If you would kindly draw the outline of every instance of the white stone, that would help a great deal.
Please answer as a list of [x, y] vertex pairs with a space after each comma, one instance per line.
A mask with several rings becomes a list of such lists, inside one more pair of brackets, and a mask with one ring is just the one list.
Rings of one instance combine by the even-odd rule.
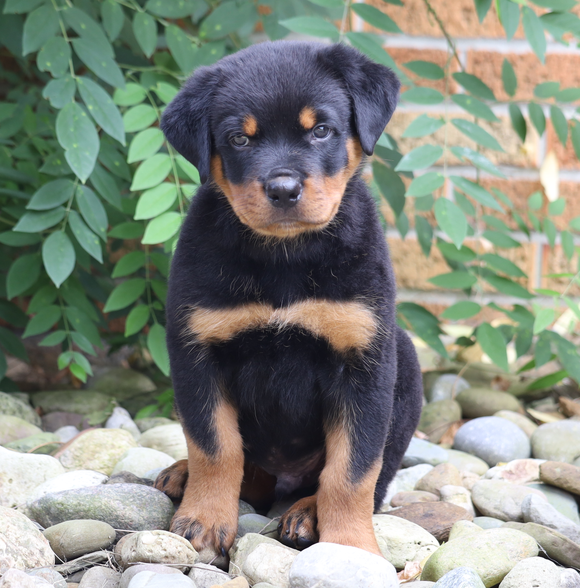
[[67, 425], [59, 428], [54, 433], [59, 439], [63, 443], [65, 443], [72, 439], [79, 434], [79, 430], [75, 426], [71, 425]]
[[194, 582], [189, 578], [183, 574], [179, 576], [175, 575], [160, 574], [147, 571], [143, 571], [134, 576], [127, 588], [196, 588]]
[[127, 471], [139, 477], [145, 477], [146, 473], [155, 468], [166, 468], [173, 464], [176, 460], [170, 456], [158, 450], [144, 447], [139, 447], [135, 448], [131, 448], [125, 452], [121, 458], [113, 468], [112, 475], [122, 471]]
[[132, 435], [134, 439], [138, 441], [141, 435], [141, 432], [126, 409], [121, 407], [115, 407], [111, 415], [106, 421], [105, 428], [119, 428], [128, 431]]
[[108, 478], [105, 474], [91, 470], [78, 470], [64, 473], [63, 473], [47, 480], [35, 488], [28, 497], [27, 502], [29, 504], [45, 495], [62, 491], [100, 485], [105, 482]]
[[445, 485], [440, 488], [440, 493], [441, 501], [444, 502], [450, 503], [465, 509], [468, 512], [475, 518], [475, 510], [471, 498], [471, 494], [469, 490], [462, 486], [449, 485]]
[[30, 576], [22, 571], [15, 569], [10, 569], [4, 573], [0, 581], [0, 588], [53, 588], [53, 585], [44, 579], [43, 578]]
[[399, 492], [410, 491], [414, 490], [415, 485], [419, 479], [420, 479], [433, 469], [433, 466], [426, 464], [420, 464], [408, 468], [399, 470], [389, 485], [385, 496], [383, 500], [383, 505], [389, 505], [394, 495]]
[[152, 428], [144, 432], [140, 437], [139, 442], [141, 446], [156, 449], [171, 456], [176, 460], [187, 459], [187, 446], [185, 436], [182, 428], [180, 424], [171, 424], [169, 425], [163, 425]]
[[580, 545], [580, 526], [572, 522], [569, 518], [557, 511], [554, 507], [537, 496], [530, 494], [523, 499], [521, 506], [524, 521], [536, 523], [555, 530], [564, 535], [576, 543]]
[[530, 587], [539, 588], [560, 588], [560, 582], [559, 567], [549, 560], [538, 557], [531, 557], [519, 562], [505, 577], [501, 583], [499, 588], [526, 588]]

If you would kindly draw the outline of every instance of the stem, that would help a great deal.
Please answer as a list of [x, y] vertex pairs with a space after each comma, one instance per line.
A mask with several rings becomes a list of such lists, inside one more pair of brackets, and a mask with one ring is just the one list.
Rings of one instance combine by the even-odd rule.
[[72, 193], [67, 205], [66, 210], [65, 218], [63, 220], [63, 225], [61, 230], [64, 231], [67, 225], [70, 212], [74, 198], [76, 194], [76, 190], [78, 185], [78, 178], [75, 178], [74, 183], [74, 185]]
[[437, 23], [441, 31], [445, 37], [462, 72], [464, 69], [456, 49], [454, 42], [452, 38], [445, 28], [443, 23], [437, 13], [432, 6], [430, 0], [423, 0], [429, 14], [431, 14]]
[[[54, 8], [58, 15], [59, 23], [62, 34], [64, 39], [70, 48], [71, 43], [66, 31], [66, 27], [60, 15], [60, 10], [57, 5], [55, 0], [51, 0]], [[72, 56], [69, 60], [69, 67], [71, 75], [75, 80], [76, 76], [74, 69], [72, 58]]]
[[339, 42], [342, 41], [346, 31], [347, 22], [347, 18], [350, 12], [350, 7], [353, 0], [345, 0], [343, 15], [342, 17], [339, 38]]

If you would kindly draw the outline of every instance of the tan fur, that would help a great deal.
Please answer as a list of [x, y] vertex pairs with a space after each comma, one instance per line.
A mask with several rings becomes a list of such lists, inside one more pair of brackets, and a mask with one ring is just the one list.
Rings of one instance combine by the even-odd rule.
[[316, 124], [316, 114], [313, 108], [309, 106], [305, 106], [299, 113], [299, 121], [301, 125], [304, 129], [309, 130], [313, 128]]
[[228, 341], [241, 332], [252, 329], [268, 327], [282, 329], [292, 326], [297, 326], [317, 337], [325, 338], [333, 348], [340, 352], [346, 352], [353, 349], [362, 350], [370, 346], [378, 330], [377, 320], [372, 310], [361, 302], [337, 302], [329, 300], [317, 300], [313, 299], [301, 301], [288, 306], [276, 309], [265, 303], [251, 303], [228, 309], [217, 309], [195, 308], [187, 320], [188, 333], [204, 344], [208, 344]]
[[246, 115], [243, 126], [243, 130], [244, 134], [251, 137], [257, 134], [258, 130], [258, 125], [257, 120], [254, 116], [250, 115]]
[[280, 520], [280, 536], [288, 538], [295, 543], [300, 538], [315, 542], [318, 540], [317, 526], [317, 496], [313, 495], [300, 499], [284, 513]]

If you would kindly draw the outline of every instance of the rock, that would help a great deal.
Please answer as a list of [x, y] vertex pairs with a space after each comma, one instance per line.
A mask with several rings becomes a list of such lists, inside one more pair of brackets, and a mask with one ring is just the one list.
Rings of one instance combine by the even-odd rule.
[[66, 470], [90, 469], [110, 476], [114, 467], [127, 450], [137, 446], [135, 441], [129, 432], [118, 429], [95, 429], [87, 431], [73, 440], [69, 445], [61, 450], [58, 455], [60, 461]]
[[29, 404], [10, 394], [4, 392], [0, 392], [0, 415], [6, 415], [18, 417], [40, 428], [41, 422], [40, 417]]
[[378, 556], [357, 548], [328, 543], [318, 543], [301, 552], [294, 561], [290, 570], [290, 588], [309, 588], [313, 586], [320, 588], [335, 588], [345, 586], [352, 588], [398, 588], [399, 584], [395, 569], [392, 565]]
[[0, 446], [32, 435], [41, 434], [42, 430], [37, 426], [24, 419], [16, 416], [0, 414]]
[[151, 487], [133, 484], [118, 484], [108, 485], [103, 484], [96, 486], [68, 490], [46, 495], [28, 505], [31, 516], [46, 528], [68, 520], [79, 519], [99, 520], [110, 524], [113, 528], [136, 531], [158, 529], [168, 529], [173, 512], [173, 504], [165, 494]]
[[[254, 585], [253, 588], [276, 588], [276, 587], [269, 583], [265, 582], [261, 582], [259, 583]], [[414, 586], [413, 588], [415, 588]]]
[[499, 588], [519, 588], [531, 586], [539, 588], [560, 588], [559, 568], [552, 562], [540, 557], [532, 557], [520, 562], [509, 572], [501, 583]]
[[143, 562], [163, 564], [183, 564], [183, 567], [188, 569], [198, 561], [198, 554], [189, 541], [183, 537], [163, 530], [156, 530], [152, 531], [144, 531], [127, 535], [118, 542], [115, 548], [115, 557], [118, 563], [123, 569], [127, 569], [133, 562]]
[[105, 428], [117, 428], [128, 431], [132, 435], [135, 440], [140, 440], [141, 432], [126, 409], [121, 407], [115, 407], [111, 415], [106, 421]]
[[431, 388], [426, 390], [426, 397], [428, 402], [433, 403], [439, 401], [451, 399], [464, 390], [468, 389], [471, 385], [463, 378], [455, 374], [443, 374], [435, 380]]
[[83, 415], [75, 413], [63, 412], [56, 411], [58, 412], [53, 412], [43, 415], [42, 420], [42, 427], [45, 431], [54, 432], [63, 427], [68, 426], [73, 426], [77, 429], [80, 429], [83, 419]]
[[455, 400], [449, 399], [430, 403], [423, 407], [419, 424], [417, 428], [424, 433], [429, 436], [429, 441], [433, 443], [438, 443], [441, 438], [451, 424], [461, 419], [461, 408]]
[[471, 472], [480, 476], [486, 473], [489, 468], [488, 464], [480, 458], [465, 452], [453, 449], [446, 449], [449, 457], [449, 462], [457, 468], [461, 472]]
[[127, 450], [121, 457], [112, 470], [112, 475], [124, 471], [132, 473], [140, 477], [144, 477], [144, 474], [154, 468], [165, 468], [175, 463], [175, 459], [168, 455], [160, 451], [154, 449], [143, 447], [135, 447]]
[[67, 561], [91, 552], [110, 547], [116, 538], [116, 532], [111, 526], [104, 522], [93, 520], [71, 520], [50, 527], [44, 530], [44, 535], [49, 542], [54, 553], [63, 561]]
[[90, 470], [75, 470], [77, 471], [63, 473], [47, 480], [35, 488], [28, 496], [27, 502], [31, 503], [45, 495], [61, 491], [100, 485], [107, 480], [107, 476], [101, 473]]
[[280, 588], [289, 588], [288, 576], [291, 565], [299, 552], [293, 549], [284, 546], [276, 540], [252, 533], [248, 534], [236, 541], [230, 552], [230, 564], [229, 573], [233, 575], [242, 575], [252, 584], [260, 582], [269, 582]]
[[124, 471], [120, 471], [120, 472], [112, 474], [104, 484], [136, 484], [148, 486], [153, 486], [153, 480], [142, 478], [130, 472]]
[[45, 580], [39, 577], [38, 578], [32, 577], [17, 569], [10, 569], [5, 572], [0, 580], [0, 588], [52, 588], [52, 585]]
[[49, 568], [41, 568], [34, 570], [28, 570], [26, 575], [36, 578], [40, 578], [46, 581], [53, 588], [67, 588], [67, 583], [65, 579], [57, 572], [53, 569]]
[[523, 485], [530, 483], [539, 481], [540, 469], [541, 460], [529, 459], [517, 459], [505, 464], [493, 467], [485, 473], [485, 478], [506, 481], [514, 484]]
[[547, 461], [540, 465], [540, 480], [545, 483], [562, 489], [580, 496], [580, 467], [563, 462]]
[[448, 461], [448, 454], [444, 449], [430, 442], [414, 437], [413, 437], [402, 461], [402, 466], [406, 468], [421, 464], [428, 464], [434, 466]]
[[430, 492], [418, 491], [410, 491], [408, 492], [399, 492], [393, 497], [390, 503], [392, 507], [398, 507], [419, 502], [438, 502], [440, 497]]
[[54, 432], [61, 443], [66, 443], [72, 439], [79, 434], [79, 430], [74, 426], [70, 425], [61, 427]]
[[460, 538], [449, 542], [442, 546], [426, 561], [420, 580], [437, 581], [453, 569], [465, 566], [473, 569], [483, 581], [485, 587], [489, 588], [501, 582], [510, 570], [521, 560], [538, 555], [538, 548], [536, 542], [524, 533], [508, 528], [499, 528], [461, 536]]
[[187, 459], [187, 447], [185, 437], [181, 425], [177, 423], [175, 424], [158, 426], [150, 429], [142, 434], [139, 441], [141, 446], [155, 449], [173, 457], [176, 460]]
[[564, 535], [576, 543], [580, 543], [580, 526], [573, 523], [570, 519], [559, 512], [552, 506], [537, 496], [529, 495], [524, 498], [521, 505], [524, 522], [530, 522], [540, 524], [555, 530]]
[[[389, 504], [393, 496], [399, 492], [414, 490], [415, 485], [420, 478], [421, 478], [433, 468], [433, 466], [426, 464], [420, 464], [406, 469], [399, 470], [390, 484], [383, 500], [383, 504]], [[273, 514], [273, 517], [279, 515]]]
[[504, 522], [502, 520], [492, 517], [483, 516], [479, 516], [474, 518], [473, 523], [477, 525], [483, 529], [488, 529], [497, 528], [503, 526]]
[[406, 519], [389, 515], [380, 514], [373, 516], [373, 526], [381, 554], [397, 569], [403, 569], [408, 562], [421, 562], [439, 547], [439, 543], [435, 537], [418, 525]]
[[[239, 500], [239, 507], [238, 516], [242, 516], [245, 514], [249, 514], [256, 513], [255, 509], [249, 504], [243, 500]], [[274, 516], [270, 517], [268, 514], [268, 518], [274, 518]], [[286, 511], [284, 511], [280, 514], [282, 514]]]
[[565, 569], [560, 572], [560, 583], [558, 588], [580, 588], [580, 575], [577, 570], [571, 569]]
[[13, 507], [24, 503], [37, 486], [49, 479], [64, 473], [64, 469], [56, 458], [45, 455], [23, 454], [0, 447], [0, 506]]
[[0, 574], [4, 574], [9, 568], [16, 568], [21, 570], [55, 565], [55, 556], [47, 540], [33, 523], [24, 515], [9, 508], [0, 507]]
[[434, 582], [424, 581], [413, 581], [412, 583], [408, 584], [408, 588], [432, 588], [436, 585], [435, 584]]
[[441, 501], [447, 503], [455, 505], [465, 509], [470, 515], [472, 519], [475, 515], [475, 510], [471, 498], [471, 494], [467, 489], [462, 486], [452, 485], [444, 485], [440, 490]]
[[440, 542], [448, 539], [449, 533], [454, 523], [459, 520], [472, 520], [472, 516], [465, 509], [452, 504], [440, 502], [434, 503], [416, 503], [393, 510], [389, 514], [395, 516], [400, 517], [413, 522], [429, 532]]
[[133, 577], [128, 586], [128, 588], [196, 588], [192, 580], [183, 574], [172, 576], [170, 580], [163, 574], [158, 574], [154, 572], [146, 571], [142, 571]]
[[528, 458], [530, 454], [530, 441], [520, 428], [503, 418], [490, 416], [475, 419], [464, 424], [456, 434], [453, 447], [457, 449], [477, 456], [485, 461], [488, 465], [493, 466], [500, 462], [507, 462], [520, 458]]
[[172, 424], [180, 424], [175, 421], [165, 417], [149, 417], [147, 418], [137, 419], [134, 421], [141, 433], [158, 426]]
[[40, 454], [51, 454], [59, 448], [60, 442], [57, 436], [52, 433], [47, 432], [43, 433], [40, 433], [7, 443], [3, 446], [9, 449], [23, 453]]
[[533, 456], [537, 458], [568, 463], [573, 463], [580, 453], [580, 422], [571, 420], [564, 420], [556, 422], [545, 424], [538, 427], [532, 436], [531, 440]]
[[441, 486], [450, 485], [460, 486], [462, 481], [460, 474], [457, 468], [451, 464], [447, 463], [443, 463], [436, 466], [418, 481], [415, 486], [415, 490], [429, 492], [438, 496], [439, 496]]
[[464, 472], [461, 472], [462, 478], [462, 484], [467, 490], [471, 491], [473, 487], [481, 478], [481, 477], [474, 473], [470, 472]]
[[249, 588], [249, 584], [245, 578], [241, 576], [239, 576], [223, 584], [216, 585], [215, 585], [210, 588], [218, 588], [222, 585], [226, 588]]
[[485, 588], [485, 586], [478, 574], [474, 570], [469, 567], [462, 566], [458, 568], [454, 569], [447, 573], [435, 583], [433, 588]]
[[538, 490], [544, 494], [551, 505], [563, 515], [569, 518], [575, 524], [580, 525], [580, 516], [577, 502], [574, 496], [556, 487], [546, 484], [540, 483], [538, 484], [528, 484], [527, 486]]
[[156, 390], [156, 385], [149, 377], [137, 371], [120, 367], [113, 367], [105, 370], [89, 380], [88, 384], [93, 390], [97, 390], [107, 395], [116, 398], [119, 402], [147, 392], [152, 392]]
[[[147, 572], [151, 572], [157, 575], [165, 574], [166, 575], [171, 575], [182, 574], [181, 570], [167, 566], [165, 566], [158, 564], [140, 564], [131, 566], [123, 572], [119, 584], [119, 588], [128, 588], [129, 584], [133, 577], [139, 573], [146, 571]], [[171, 579], [168, 579], [168, 584], [171, 584]], [[195, 585], [199, 588], [202, 587]]]
[[449, 535], [449, 542], [457, 538], [468, 534], [479, 533], [483, 531], [481, 527], [472, 522], [465, 520], [460, 520], [455, 523], [452, 528]]
[[63, 391], [50, 391], [34, 393], [31, 398], [33, 406], [40, 409], [43, 413], [60, 412], [66, 412], [87, 415], [93, 412], [107, 410], [112, 402], [110, 397], [99, 392], [88, 390], [65, 390]]
[[491, 416], [501, 410], [508, 410], [513, 412], [517, 412], [521, 410], [520, 402], [512, 395], [505, 392], [484, 388], [469, 388], [457, 394], [456, 399], [462, 409], [463, 418], [474, 418]]
[[238, 528], [237, 535], [241, 537], [248, 533], [256, 533], [277, 539], [278, 537], [277, 526], [279, 521], [277, 519], [273, 519], [257, 514], [246, 514], [239, 517], [238, 522]]
[[530, 494], [537, 494], [547, 505], [547, 499], [542, 493], [535, 489], [524, 486], [517, 485], [502, 481], [494, 480], [481, 480], [472, 487], [472, 501], [475, 506], [483, 515], [499, 519], [505, 521], [523, 521], [522, 504], [525, 497]]
[[222, 585], [231, 580], [233, 578], [228, 574], [227, 574], [218, 568], [214, 566], [206, 564], [197, 563], [191, 570], [188, 575], [194, 582], [197, 588], [210, 588], [217, 585]]
[[492, 416], [494, 416], [508, 420], [517, 426], [530, 438], [538, 427], [535, 423], [533, 423], [530, 419], [519, 413], [509, 410], [500, 410]]
[[78, 588], [118, 588], [121, 576], [121, 574], [115, 570], [108, 567], [100, 566], [95, 566], [86, 571], [82, 578]]

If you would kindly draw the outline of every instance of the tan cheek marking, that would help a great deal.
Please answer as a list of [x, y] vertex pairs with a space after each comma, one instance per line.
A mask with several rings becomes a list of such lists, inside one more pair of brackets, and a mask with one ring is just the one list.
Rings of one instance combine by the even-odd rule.
[[257, 120], [254, 116], [250, 115], [246, 115], [243, 126], [243, 131], [245, 135], [249, 136], [253, 136], [257, 134], [258, 130], [258, 125]]
[[315, 126], [316, 122], [316, 116], [315, 112], [313, 108], [306, 105], [299, 113], [299, 121], [301, 125], [304, 129], [309, 130]]

